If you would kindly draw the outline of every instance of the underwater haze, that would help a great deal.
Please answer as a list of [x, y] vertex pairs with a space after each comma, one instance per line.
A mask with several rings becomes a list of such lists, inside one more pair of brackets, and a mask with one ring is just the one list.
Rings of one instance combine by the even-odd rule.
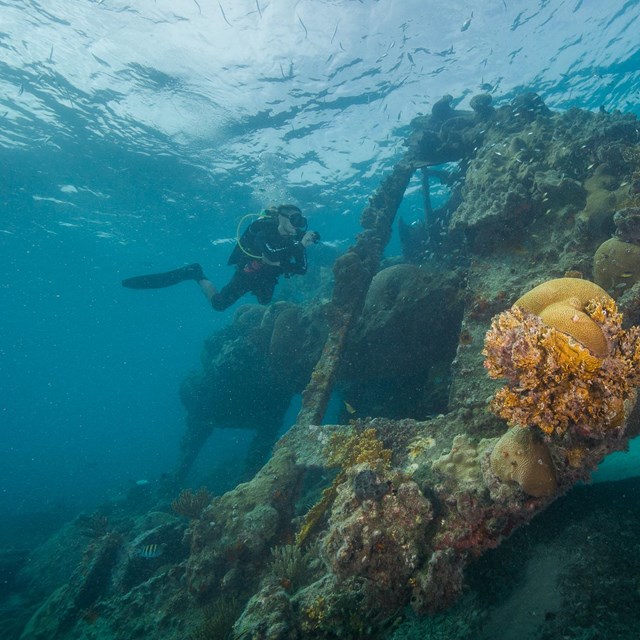
[[[0, 512], [5, 522], [65, 518], [145, 481], [152, 482], [173, 469], [185, 424], [178, 389], [188, 372], [198, 367], [203, 339], [230, 322], [234, 309], [214, 314], [192, 283], [157, 292], [133, 292], [120, 287], [122, 277], [200, 262], [213, 282], [225, 282], [231, 273], [226, 264], [240, 217], [274, 203], [294, 202], [330, 246], [347, 247], [359, 229], [358, 217], [382, 179], [402, 155], [412, 118], [429, 113], [434, 103], [448, 93], [461, 109], [478, 92], [490, 93], [497, 105], [524, 90], [537, 92], [551, 109], [619, 110], [640, 115], [639, 2], [632, 0], [492, 0], [487, 2], [411, 0], [0, 0], [0, 152], [2, 208], [0, 214]], [[244, 433], [219, 431], [211, 438], [211, 460], [235, 460], [246, 445]], [[601, 474], [634, 473], [629, 453], [607, 463]], [[402, 212], [407, 221], [421, 214], [405, 202]]]

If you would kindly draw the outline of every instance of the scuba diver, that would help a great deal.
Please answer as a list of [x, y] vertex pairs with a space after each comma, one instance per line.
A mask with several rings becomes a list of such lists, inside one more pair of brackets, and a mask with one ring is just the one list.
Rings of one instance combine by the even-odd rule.
[[277, 207], [267, 209], [251, 224], [239, 238], [228, 260], [228, 264], [237, 266], [231, 281], [218, 292], [211, 281], [207, 279], [200, 264], [196, 263], [167, 272], [133, 277], [121, 281], [124, 287], [136, 289], [150, 289], [168, 287], [187, 280], [195, 280], [215, 310], [221, 311], [227, 308], [248, 292], [254, 294], [261, 305], [271, 301], [279, 276], [304, 275], [307, 270], [306, 248], [321, 239], [317, 231], [307, 231], [307, 221], [298, 207], [290, 204], [284, 204]]

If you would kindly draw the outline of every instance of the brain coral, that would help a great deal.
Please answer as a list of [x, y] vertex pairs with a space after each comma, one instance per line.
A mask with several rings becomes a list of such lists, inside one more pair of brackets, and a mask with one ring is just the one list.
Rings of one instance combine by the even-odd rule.
[[600, 245], [594, 256], [593, 272], [595, 281], [609, 291], [616, 294], [622, 293], [640, 279], [640, 245], [624, 242], [617, 238], [610, 238]]
[[588, 348], [594, 355], [602, 357], [608, 353], [608, 346], [600, 326], [587, 315], [584, 310], [590, 300], [602, 298], [610, 300], [610, 296], [601, 288], [592, 282], [578, 278], [558, 278], [543, 283], [525, 294], [514, 303], [517, 306], [539, 316], [545, 324], [571, 336], [582, 345]]
[[492, 409], [511, 424], [537, 427], [546, 434], [564, 434], [567, 430], [593, 438], [602, 438], [624, 422], [624, 401], [632, 396], [634, 387], [640, 384], [640, 329], [634, 327], [628, 331], [621, 329], [622, 317], [617, 311], [614, 301], [596, 285], [576, 278], [564, 278], [543, 283], [518, 300], [512, 308], [495, 317], [485, 339], [485, 365], [491, 378], [507, 378], [507, 384], [494, 396]]
[[557, 487], [555, 470], [547, 445], [539, 439], [533, 431], [525, 427], [514, 426], [507, 431], [497, 442], [490, 456], [490, 465], [493, 472], [500, 480], [506, 483], [513, 482], [517, 483], [525, 493], [535, 497], [541, 497], [553, 495]]

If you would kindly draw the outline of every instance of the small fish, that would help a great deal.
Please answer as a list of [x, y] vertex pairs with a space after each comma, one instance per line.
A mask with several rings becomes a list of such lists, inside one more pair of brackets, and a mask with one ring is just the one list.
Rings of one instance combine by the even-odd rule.
[[330, 43], [333, 43], [333, 41], [337, 33], [339, 21], [336, 24], [334, 31], [332, 35]]
[[460, 29], [461, 33], [465, 31], [470, 27], [473, 16], [473, 11], [472, 11], [469, 17], [465, 20]]
[[347, 401], [343, 401], [346, 409], [348, 413], [352, 415], [356, 413], [356, 409], [349, 403]]
[[154, 559], [158, 557], [162, 554], [162, 548], [157, 544], [148, 544], [139, 549], [137, 555], [142, 558], [149, 559]]
[[[138, 480], [134, 483], [138, 486], [145, 486], [149, 484], [149, 480], [145, 479], [141, 479], [139, 480]], [[109, 235], [110, 237], [110, 234]]]
[[92, 53], [93, 54], [91, 54], [96, 61], [102, 65], [106, 67], [110, 67], [109, 63]]
[[223, 18], [226, 23], [230, 26], [232, 26], [228, 19], [227, 18], [223, 8], [221, 4], [218, 0], [218, 4]]
[[304, 30], [305, 34], [305, 38], [309, 37], [308, 36], [308, 31], [306, 26], [302, 20], [300, 16], [297, 16], [300, 23]]
[[621, 276], [623, 278], [629, 278], [634, 276], [634, 273], [632, 272], [624, 272], [626, 273], [622, 273]]

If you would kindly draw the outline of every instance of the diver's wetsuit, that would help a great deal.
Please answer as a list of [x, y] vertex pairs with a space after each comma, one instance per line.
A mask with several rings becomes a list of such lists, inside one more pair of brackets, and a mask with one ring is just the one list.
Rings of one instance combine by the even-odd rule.
[[[243, 234], [229, 257], [228, 265], [237, 265], [237, 269], [230, 282], [212, 297], [211, 302], [214, 309], [220, 311], [229, 307], [247, 292], [253, 293], [260, 304], [268, 304], [271, 300], [280, 274], [287, 276], [294, 274], [304, 275], [307, 270], [306, 250], [301, 241], [302, 233], [295, 237], [284, 237], [278, 231], [278, 222], [272, 218], [260, 218], [252, 223]], [[278, 262], [279, 266], [269, 265], [261, 260], [262, 255], [272, 262]]]

